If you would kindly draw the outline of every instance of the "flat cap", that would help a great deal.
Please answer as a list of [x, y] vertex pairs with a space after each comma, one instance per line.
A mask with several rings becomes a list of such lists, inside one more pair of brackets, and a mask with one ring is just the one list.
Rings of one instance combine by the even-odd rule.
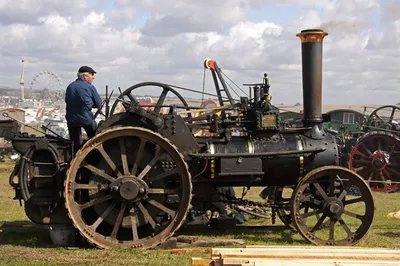
[[85, 72], [92, 73], [96, 73], [91, 67], [87, 66], [81, 66], [78, 71], [78, 73], [87, 73]]

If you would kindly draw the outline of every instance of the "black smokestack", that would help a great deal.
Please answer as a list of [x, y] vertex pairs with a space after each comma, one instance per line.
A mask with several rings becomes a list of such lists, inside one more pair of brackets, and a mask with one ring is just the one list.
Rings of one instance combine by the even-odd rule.
[[303, 96], [303, 103], [304, 113], [303, 124], [307, 127], [312, 127], [322, 123], [322, 60], [323, 40], [327, 33], [317, 29], [311, 29], [307, 30], [304, 30], [300, 33], [296, 35], [301, 39], [302, 45], [302, 62]]

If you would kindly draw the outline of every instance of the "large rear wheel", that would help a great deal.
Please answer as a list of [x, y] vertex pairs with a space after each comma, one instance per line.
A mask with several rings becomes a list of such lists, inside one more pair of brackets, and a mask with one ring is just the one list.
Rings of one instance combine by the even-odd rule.
[[191, 200], [191, 177], [183, 157], [167, 139], [150, 130], [136, 127], [123, 127], [104, 131], [87, 142], [72, 161], [67, 175], [65, 189], [66, 207], [74, 225], [87, 240], [101, 248], [116, 248], [137, 247], [148, 248], [153, 247], [169, 239], [180, 226], [185, 219]]

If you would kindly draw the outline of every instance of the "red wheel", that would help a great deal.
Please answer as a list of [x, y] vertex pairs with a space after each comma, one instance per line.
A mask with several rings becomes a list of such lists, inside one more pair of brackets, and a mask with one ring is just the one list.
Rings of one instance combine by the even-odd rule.
[[367, 134], [360, 138], [350, 154], [349, 163], [349, 168], [363, 177], [369, 185], [372, 190], [378, 192], [393, 192], [399, 188], [400, 186], [397, 182], [400, 182], [400, 139], [392, 134], [385, 132], [375, 131]]

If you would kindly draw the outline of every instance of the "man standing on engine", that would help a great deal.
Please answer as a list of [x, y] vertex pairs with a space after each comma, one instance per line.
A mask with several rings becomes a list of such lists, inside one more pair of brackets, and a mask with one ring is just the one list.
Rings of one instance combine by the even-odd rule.
[[89, 139], [94, 136], [97, 127], [93, 113], [91, 112], [92, 108], [100, 109], [102, 102], [100, 97], [96, 89], [92, 83], [95, 77], [94, 76], [96, 72], [90, 67], [86, 66], [83, 66], [79, 68], [77, 75], [79, 77], [67, 87], [65, 99], [66, 105], [66, 119], [70, 138], [73, 142], [75, 152], [82, 146], [82, 128], [84, 129]]

